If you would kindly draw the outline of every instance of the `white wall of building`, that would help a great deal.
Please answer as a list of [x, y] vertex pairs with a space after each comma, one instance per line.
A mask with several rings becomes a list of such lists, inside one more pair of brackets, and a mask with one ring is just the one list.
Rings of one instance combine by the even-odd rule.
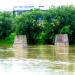
[[49, 8], [48, 7], [53, 5], [57, 6], [62, 5], [75, 5], [75, 0], [0, 0], [0, 11], [9, 10], [9, 11], [13, 10], [13, 7], [16, 6], [25, 6], [29, 5], [37, 7], [40, 6], [45, 6], [45, 8]]

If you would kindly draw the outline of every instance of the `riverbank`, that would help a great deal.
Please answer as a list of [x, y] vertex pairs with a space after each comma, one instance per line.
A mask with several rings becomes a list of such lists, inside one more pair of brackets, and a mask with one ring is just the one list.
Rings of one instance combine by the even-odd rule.
[[16, 33], [12, 33], [5, 39], [0, 39], [0, 48], [11, 48], [14, 42], [15, 34]]

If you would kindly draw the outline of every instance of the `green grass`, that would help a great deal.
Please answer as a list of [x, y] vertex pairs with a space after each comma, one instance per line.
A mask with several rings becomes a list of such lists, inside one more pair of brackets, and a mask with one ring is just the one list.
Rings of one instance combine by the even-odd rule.
[[1, 38], [0, 41], [0, 48], [7, 48], [12, 47], [14, 41], [15, 33], [11, 33], [7, 38], [3, 40]]

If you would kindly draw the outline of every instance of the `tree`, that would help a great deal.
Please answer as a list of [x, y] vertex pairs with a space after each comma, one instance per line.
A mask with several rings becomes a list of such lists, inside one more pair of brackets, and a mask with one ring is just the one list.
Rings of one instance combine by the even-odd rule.
[[16, 33], [18, 34], [27, 35], [28, 43], [35, 44], [41, 44], [39, 43], [46, 44], [53, 44], [55, 39], [55, 35], [58, 34], [68, 34], [69, 38], [70, 44], [73, 43], [75, 43], [75, 7], [71, 6], [60, 6], [58, 7], [54, 7], [48, 8], [50, 9], [45, 11], [41, 10], [36, 10], [38, 9], [27, 11], [28, 12], [24, 12], [16, 17], [15, 19], [16, 27]]
[[7, 12], [0, 12], [0, 39], [4, 39], [11, 33], [12, 25], [12, 18], [11, 13]]

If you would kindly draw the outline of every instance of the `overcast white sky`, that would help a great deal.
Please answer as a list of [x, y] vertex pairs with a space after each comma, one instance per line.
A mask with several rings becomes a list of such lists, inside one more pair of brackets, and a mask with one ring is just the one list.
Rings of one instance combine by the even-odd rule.
[[75, 5], [75, 0], [0, 0], [0, 11], [8, 10], [12, 11], [10, 10], [13, 10], [13, 6], [18, 6], [25, 5], [23, 6], [28, 5], [32, 5], [37, 6], [42, 5], [48, 7], [52, 5], [58, 6], [59, 5]]

